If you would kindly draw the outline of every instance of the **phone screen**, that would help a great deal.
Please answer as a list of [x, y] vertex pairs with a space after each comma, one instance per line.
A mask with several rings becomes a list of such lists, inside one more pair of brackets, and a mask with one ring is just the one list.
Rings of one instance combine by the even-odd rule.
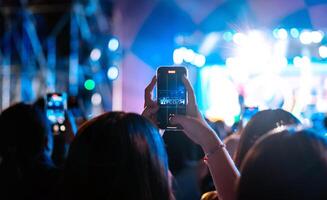
[[245, 126], [248, 122], [259, 110], [259, 108], [257, 107], [245, 107], [244, 109], [242, 118], [243, 126]]
[[46, 113], [47, 117], [50, 122], [52, 130], [55, 134], [58, 133], [63, 132], [67, 129], [66, 128], [64, 124], [65, 118], [65, 112], [67, 108], [67, 99], [65, 94], [63, 93], [50, 93], [46, 95]]
[[157, 116], [159, 128], [166, 129], [180, 129], [181, 127], [174, 126], [169, 123], [169, 118], [175, 115], [185, 115], [186, 111], [186, 103], [187, 105], [186, 98], [186, 90], [184, 85], [182, 81], [182, 77], [187, 75], [186, 68], [182, 67], [160, 67], [157, 71], [157, 101], [159, 106], [158, 117]]

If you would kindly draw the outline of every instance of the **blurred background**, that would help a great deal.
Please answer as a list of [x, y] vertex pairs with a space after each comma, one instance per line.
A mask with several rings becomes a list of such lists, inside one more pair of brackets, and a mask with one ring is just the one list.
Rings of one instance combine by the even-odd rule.
[[187, 67], [190, 79], [195, 89], [201, 112], [211, 121], [223, 120], [229, 127], [236, 123], [247, 107], [258, 109], [281, 108], [291, 112], [305, 123], [312, 125], [319, 131], [325, 132], [323, 120], [327, 111], [327, 0], [135, 0], [0, 0], [0, 107], [2, 111], [16, 101], [32, 102], [50, 92], [66, 92], [69, 98], [78, 103], [85, 115], [89, 118], [105, 111], [118, 110], [141, 113], [143, 106], [144, 89], [154, 75], [158, 66], [175, 65], [183, 65]]

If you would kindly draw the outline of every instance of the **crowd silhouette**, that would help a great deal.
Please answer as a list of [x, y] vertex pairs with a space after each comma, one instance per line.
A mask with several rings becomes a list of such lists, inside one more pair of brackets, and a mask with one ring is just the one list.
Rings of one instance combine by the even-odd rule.
[[108, 112], [87, 121], [83, 116], [77, 120], [69, 109], [66, 112], [66, 129], [62, 134], [54, 135], [51, 130], [45, 114], [44, 103], [41, 98], [32, 105], [21, 102], [13, 105], [3, 111], [0, 117], [0, 199], [130, 199], [151, 200], [218, 199], [223, 200], [288, 199], [327, 199], [327, 142], [324, 136], [307, 127], [304, 127], [298, 119], [290, 113], [281, 109], [261, 111], [254, 115], [247, 124], [231, 133], [225, 130], [222, 122], [211, 127], [199, 111], [193, 89], [187, 78], [182, 79], [188, 94], [188, 102], [185, 116], [176, 115], [170, 119], [171, 123], [184, 127], [182, 131], [165, 132], [162, 137], [156, 125], [156, 116], [158, 105], [151, 95], [156, 83], [155, 76], [145, 91], [145, 106], [142, 114], [118, 112]]

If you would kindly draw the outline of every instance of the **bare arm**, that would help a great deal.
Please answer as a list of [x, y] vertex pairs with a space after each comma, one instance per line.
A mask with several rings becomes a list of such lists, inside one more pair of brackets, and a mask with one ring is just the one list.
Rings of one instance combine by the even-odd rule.
[[[188, 102], [186, 110], [186, 116], [176, 116], [171, 119], [171, 123], [182, 125], [187, 136], [196, 143], [200, 145], [206, 154], [210, 153], [207, 160], [207, 163], [214, 181], [215, 186], [218, 192], [220, 199], [227, 200], [235, 200], [235, 186], [240, 174], [229, 154], [225, 148], [221, 147], [223, 143], [202, 117], [197, 106], [193, 89], [188, 80], [184, 77], [183, 81], [188, 93]], [[155, 123], [155, 116], [158, 108], [155, 102], [151, 98], [151, 92], [155, 85], [156, 81], [155, 76], [145, 91], [145, 109], [142, 114], [147, 117]]]

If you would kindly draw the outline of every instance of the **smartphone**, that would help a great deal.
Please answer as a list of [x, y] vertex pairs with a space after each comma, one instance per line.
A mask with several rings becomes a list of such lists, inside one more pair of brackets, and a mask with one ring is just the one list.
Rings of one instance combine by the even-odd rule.
[[157, 70], [157, 102], [159, 109], [157, 116], [158, 126], [160, 129], [179, 130], [183, 129], [178, 125], [174, 125], [169, 122], [171, 117], [177, 115], [185, 115], [186, 113], [187, 96], [187, 92], [182, 80], [182, 76], [187, 76], [187, 71], [185, 67], [179, 66], [166, 66], [164, 67], [159, 67]]
[[57, 135], [61, 133], [66, 131], [66, 127], [64, 123], [65, 121], [65, 113], [67, 109], [67, 97], [65, 93], [48, 93], [45, 98], [46, 99], [46, 103], [45, 105], [46, 115], [51, 127], [53, 134]]
[[259, 108], [257, 107], [244, 107], [243, 113], [242, 115], [242, 119], [243, 127], [245, 126], [256, 113], [259, 112]]

